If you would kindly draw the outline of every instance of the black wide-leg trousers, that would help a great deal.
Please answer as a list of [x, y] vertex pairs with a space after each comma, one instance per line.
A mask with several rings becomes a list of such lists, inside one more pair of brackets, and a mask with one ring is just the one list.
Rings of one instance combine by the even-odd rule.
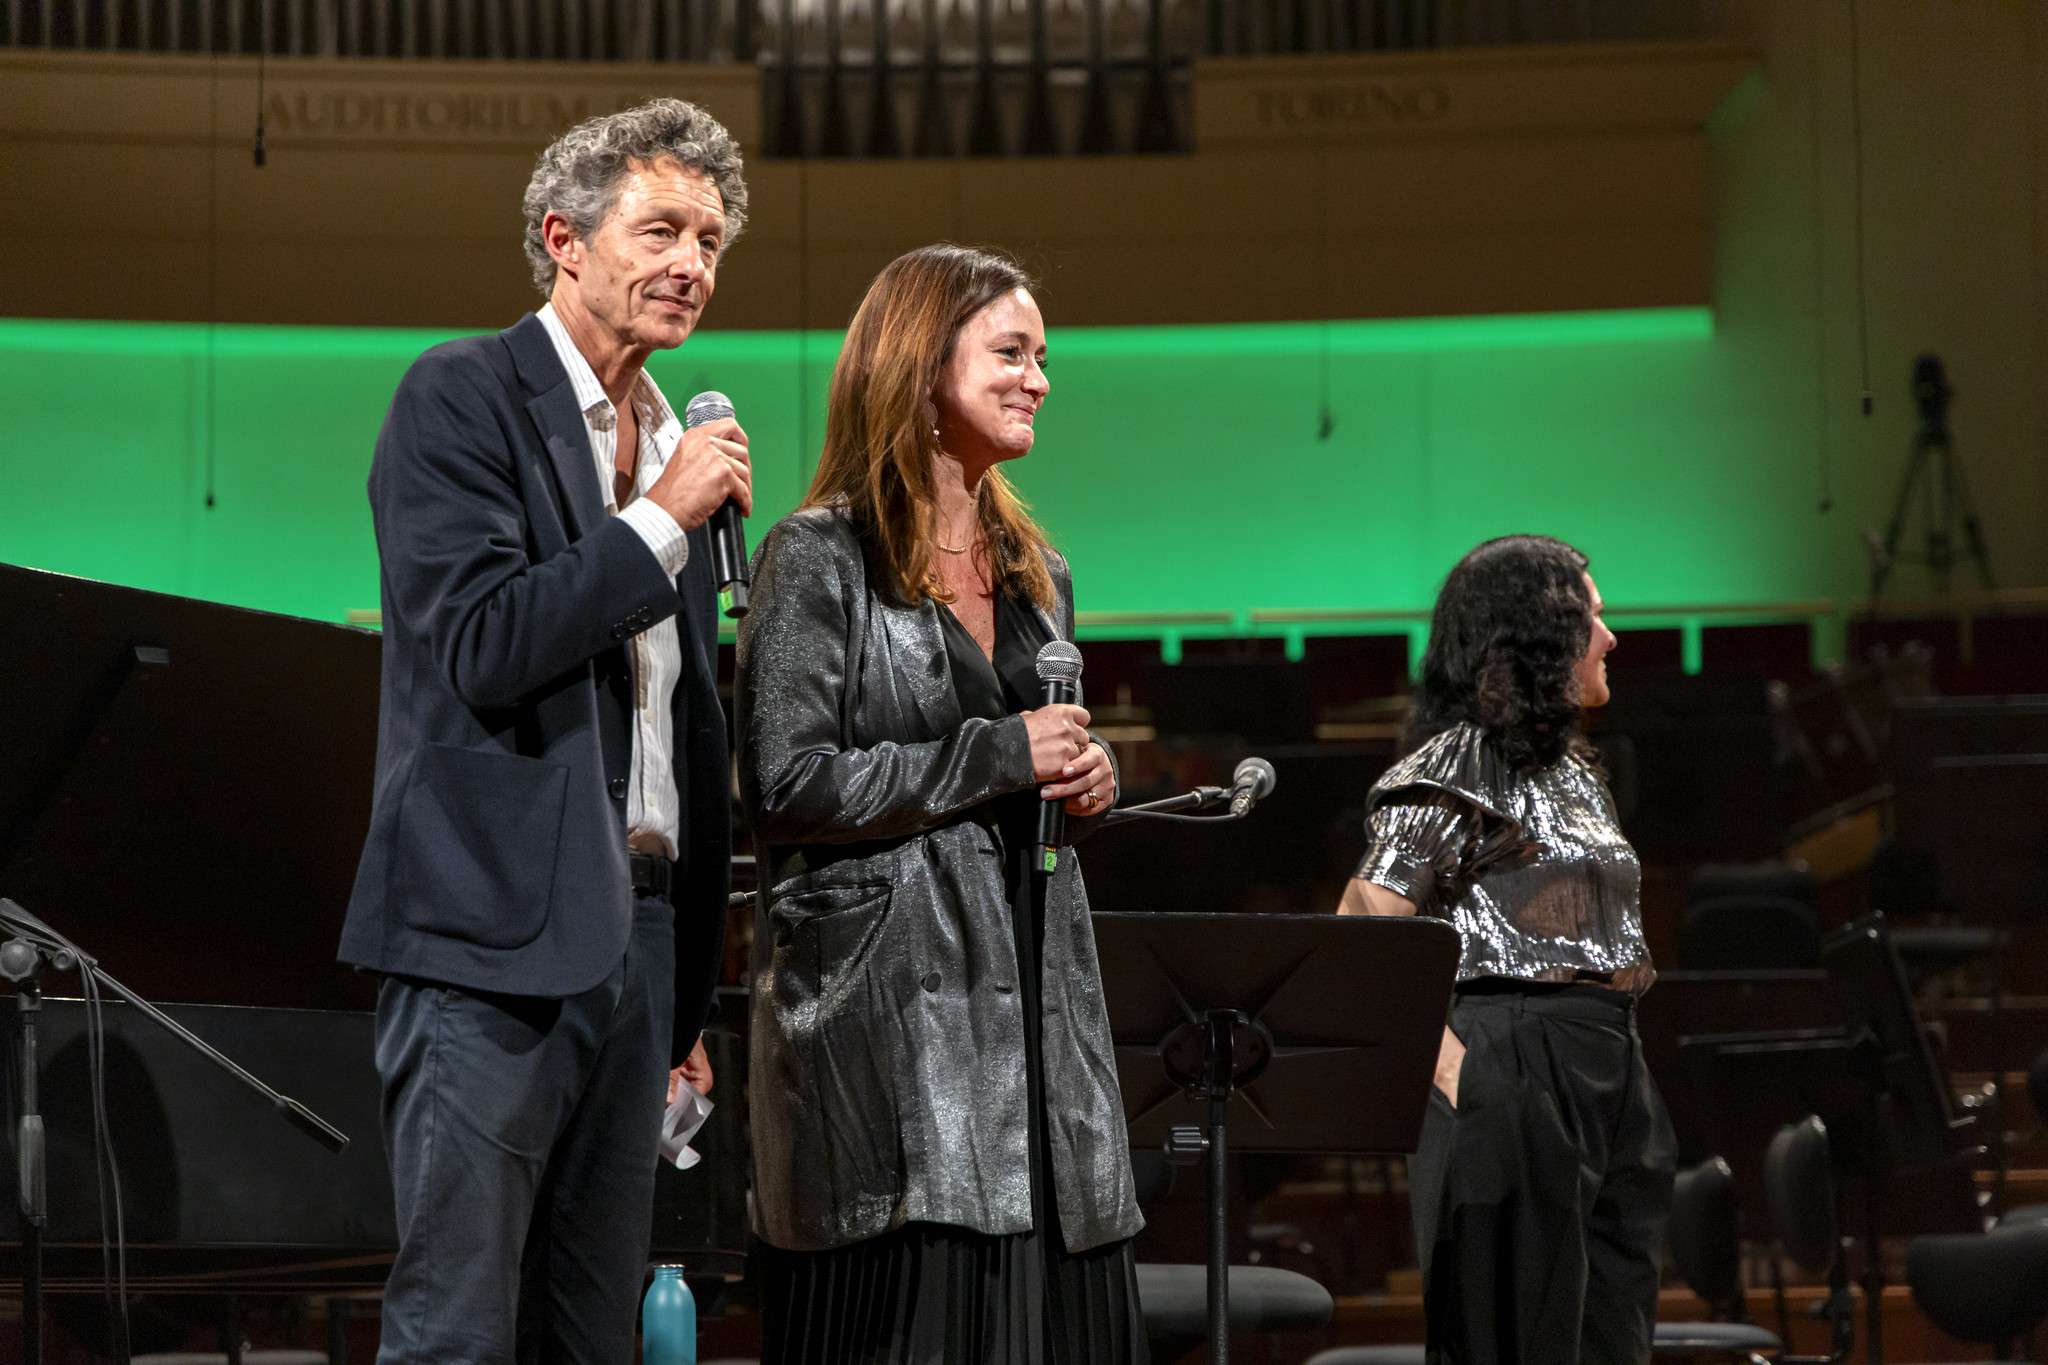
[[1659, 1280], [1662, 1238], [1675, 1168], [1675, 1137], [1644, 1062], [1629, 995], [1590, 985], [1555, 986], [1487, 981], [1463, 987], [1455, 997], [1449, 1024], [1466, 1048], [1456, 1109], [1433, 1087], [1418, 1152], [1410, 1162], [1410, 1193], [1424, 1283], [1429, 1360], [1435, 1364], [1623, 1365], [1648, 1360]]

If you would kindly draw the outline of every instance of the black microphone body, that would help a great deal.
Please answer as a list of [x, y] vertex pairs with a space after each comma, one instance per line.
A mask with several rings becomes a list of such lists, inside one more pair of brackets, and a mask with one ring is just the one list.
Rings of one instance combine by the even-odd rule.
[[[1082, 661], [1078, 650], [1070, 641], [1054, 640], [1042, 647], [1037, 658], [1036, 669], [1041, 682], [1040, 706], [1077, 703], [1079, 694], [1078, 685]], [[1059, 847], [1065, 842], [1063, 802], [1040, 800], [1032, 865], [1039, 874], [1050, 874], [1056, 870]]]
[[[745, 616], [748, 610], [749, 574], [742, 515], [736, 501], [728, 499], [708, 518], [707, 529], [712, 550], [714, 580], [723, 614], [732, 620]], [[730, 400], [719, 391], [705, 391], [692, 398], [686, 407], [683, 422], [684, 430], [690, 430], [710, 422], [735, 417], [735, 412]]]

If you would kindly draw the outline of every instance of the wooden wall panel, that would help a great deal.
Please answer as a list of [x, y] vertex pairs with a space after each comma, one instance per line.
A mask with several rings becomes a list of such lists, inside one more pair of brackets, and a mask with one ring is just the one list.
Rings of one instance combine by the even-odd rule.
[[[1192, 156], [754, 164], [753, 228], [721, 277], [715, 325], [739, 328], [840, 327], [879, 266], [913, 245], [945, 238], [1008, 246], [1043, 272], [1066, 325], [1404, 316], [1708, 303], [1707, 114], [1753, 62], [1741, 49], [1699, 43], [1200, 64], [1195, 72], [1198, 149]], [[0, 57], [0, 79], [16, 96], [0, 113], [0, 249], [17, 258], [29, 242], [55, 234], [48, 265], [15, 281], [7, 311], [20, 315], [460, 327], [497, 326], [532, 304], [518, 245], [520, 195], [538, 146], [569, 118], [663, 92], [701, 99], [752, 145], [761, 97], [754, 69], [272, 60], [265, 71], [268, 165], [257, 169], [250, 154], [257, 98], [254, 64], [243, 60], [15, 52]], [[1279, 120], [1273, 109], [1344, 110], [1343, 92], [1419, 82], [1438, 93], [1445, 113], [1426, 129], [1344, 117]], [[148, 269], [106, 268], [126, 255]]]

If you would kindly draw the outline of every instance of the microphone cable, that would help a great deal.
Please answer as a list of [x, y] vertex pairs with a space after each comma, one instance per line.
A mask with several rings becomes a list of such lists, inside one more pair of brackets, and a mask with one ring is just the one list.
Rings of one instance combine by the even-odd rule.
[[[113, 1357], [123, 1361], [129, 1359], [131, 1335], [128, 1306], [124, 1203], [106, 1101], [104, 1000], [93, 959], [56, 929], [23, 911], [18, 916], [0, 909], [0, 923], [47, 954], [69, 954], [80, 974], [85, 1004], [88, 1060], [88, 1086], [92, 1108], [95, 1179], [100, 1224], [103, 1292], [109, 1299], [109, 1326], [115, 1336]], [[47, 1180], [47, 1146], [44, 1165]]]

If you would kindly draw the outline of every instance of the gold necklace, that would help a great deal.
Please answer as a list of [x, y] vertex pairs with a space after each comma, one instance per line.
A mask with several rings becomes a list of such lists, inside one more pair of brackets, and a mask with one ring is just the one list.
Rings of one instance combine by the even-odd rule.
[[937, 548], [944, 552], [954, 554], [960, 554], [967, 553], [973, 546], [961, 547], [956, 547], [948, 546], [935, 540], [934, 543]]

